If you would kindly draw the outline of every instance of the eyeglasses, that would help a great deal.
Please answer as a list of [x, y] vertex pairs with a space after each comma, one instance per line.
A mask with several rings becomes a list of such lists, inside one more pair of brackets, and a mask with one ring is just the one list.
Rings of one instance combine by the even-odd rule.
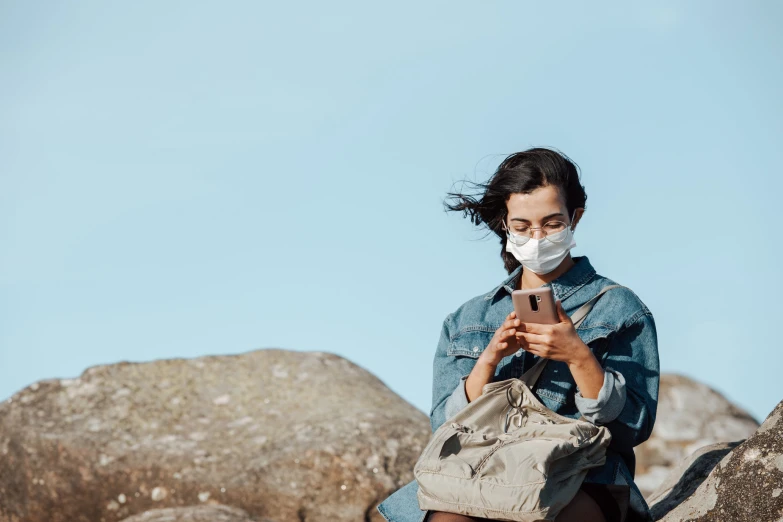
[[540, 230], [545, 239], [554, 243], [561, 243], [567, 239], [566, 229], [569, 225], [567, 223], [557, 220], [550, 221], [546, 223], [541, 227], [531, 227], [523, 223], [518, 223], [513, 226], [513, 230], [509, 229], [504, 220], [503, 224], [503, 228], [506, 232], [507, 237], [514, 245], [521, 246], [528, 242], [532, 237], [535, 230]]

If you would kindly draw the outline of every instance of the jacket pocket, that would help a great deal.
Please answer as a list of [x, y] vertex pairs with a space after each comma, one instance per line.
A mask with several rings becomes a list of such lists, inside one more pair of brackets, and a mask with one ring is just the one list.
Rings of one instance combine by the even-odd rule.
[[582, 341], [589, 346], [591, 350], [600, 361], [602, 356], [606, 351], [610, 336], [615, 333], [615, 329], [605, 324], [599, 324], [583, 328], [581, 327], [576, 330]]
[[483, 325], [476, 325], [463, 328], [453, 337], [447, 349], [447, 355], [454, 356], [467, 356], [473, 358], [478, 358], [489, 343], [493, 336], [496, 329]]
[[562, 407], [573, 405], [576, 384], [566, 362], [550, 360], [546, 365], [539, 380], [533, 390], [535, 394], [545, 406], [554, 411], [559, 411]]

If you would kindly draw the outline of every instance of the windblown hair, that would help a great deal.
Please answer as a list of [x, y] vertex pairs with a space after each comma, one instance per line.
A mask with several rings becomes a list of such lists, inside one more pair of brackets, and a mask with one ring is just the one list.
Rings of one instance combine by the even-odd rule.
[[570, 216], [572, 216], [575, 208], [586, 208], [587, 195], [584, 188], [580, 183], [578, 167], [572, 160], [560, 152], [552, 149], [538, 147], [511, 154], [504, 159], [486, 183], [467, 182], [477, 188], [478, 193], [473, 195], [450, 191], [444, 204], [446, 211], [462, 211], [464, 217], [469, 217], [476, 226], [485, 226], [500, 238], [501, 250], [500, 254], [509, 275], [521, 264], [511, 254], [505, 251], [506, 236], [502, 225], [507, 216], [506, 203], [512, 194], [519, 193], [527, 194], [538, 188], [551, 185], [557, 188], [564, 200]]

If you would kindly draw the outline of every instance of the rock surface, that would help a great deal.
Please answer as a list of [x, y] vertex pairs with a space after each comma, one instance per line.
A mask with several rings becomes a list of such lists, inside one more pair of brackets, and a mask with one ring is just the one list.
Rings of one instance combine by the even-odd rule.
[[720, 460], [741, 443], [737, 442], [713, 444], [699, 449], [670, 471], [668, 476], [655, 492], [647, 497], [654, 520], [657, 520], [673, 509], [695, 492], [698, 487], [709, 475]]
[[156, 509], [148, 511], [142, 514], [132, 516], [121, 521], [124, 522], [257, 522], [248, 515], [245, 511], [235, 508], [219, 505], [213, 505], [209, 506], [193, 506], [189, 507]]
[[659, 488], [671, 470], [696, 451], [708, 445], [743, 440], [755, 432], [759, 423], [746, 412], [730, 402], [722, 395], [708, 386], [683, 376], [672, 374], [661, 375], [657, 418], [650, 439], [634, 449], [637, 459], [635, 482], [648, 500], [653, 492]]
[[[24, 389], [0, 405], [0, 522], [113, 522], [156, 509], [148, 520], [166, 520], [164, 508], [187, 508], [193, 521], [199, 514], [188, 506], [219, 504], [241, 509], [254, 521], [355, 521], [382, 520], [375, 508], [387, 495], [412, 479], [412, 467], [431, 434], [427, 416], [394, 393], [371, 373], [332, 353], [263, 349], [242, 354], [97, 366], [87, 369], [79, 378], [41, 381]], [[224, 516], [240, 520], [241, 514], [225, 512]]]
[[675, 522], [688, 521], [695, 522], [718, 521], [745, 522], [778, 522], [783, 519], [783, 403], [781, 401], [754, 434], [724, 457], [689, 498], [667, 513], [661, 520], [665, 522]]

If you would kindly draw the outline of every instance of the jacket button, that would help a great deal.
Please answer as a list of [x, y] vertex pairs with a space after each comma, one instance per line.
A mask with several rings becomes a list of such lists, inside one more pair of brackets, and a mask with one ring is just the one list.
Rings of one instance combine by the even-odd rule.
[[478, 346], [474, 346], [473, 348], [473, 352], [477, 352], [479, 351], [479, 347]]
[[515, 351], [515, 356], [518, 357], [520, 357], [522, 355], [523, 349], [520, 348], [516, 353]]

